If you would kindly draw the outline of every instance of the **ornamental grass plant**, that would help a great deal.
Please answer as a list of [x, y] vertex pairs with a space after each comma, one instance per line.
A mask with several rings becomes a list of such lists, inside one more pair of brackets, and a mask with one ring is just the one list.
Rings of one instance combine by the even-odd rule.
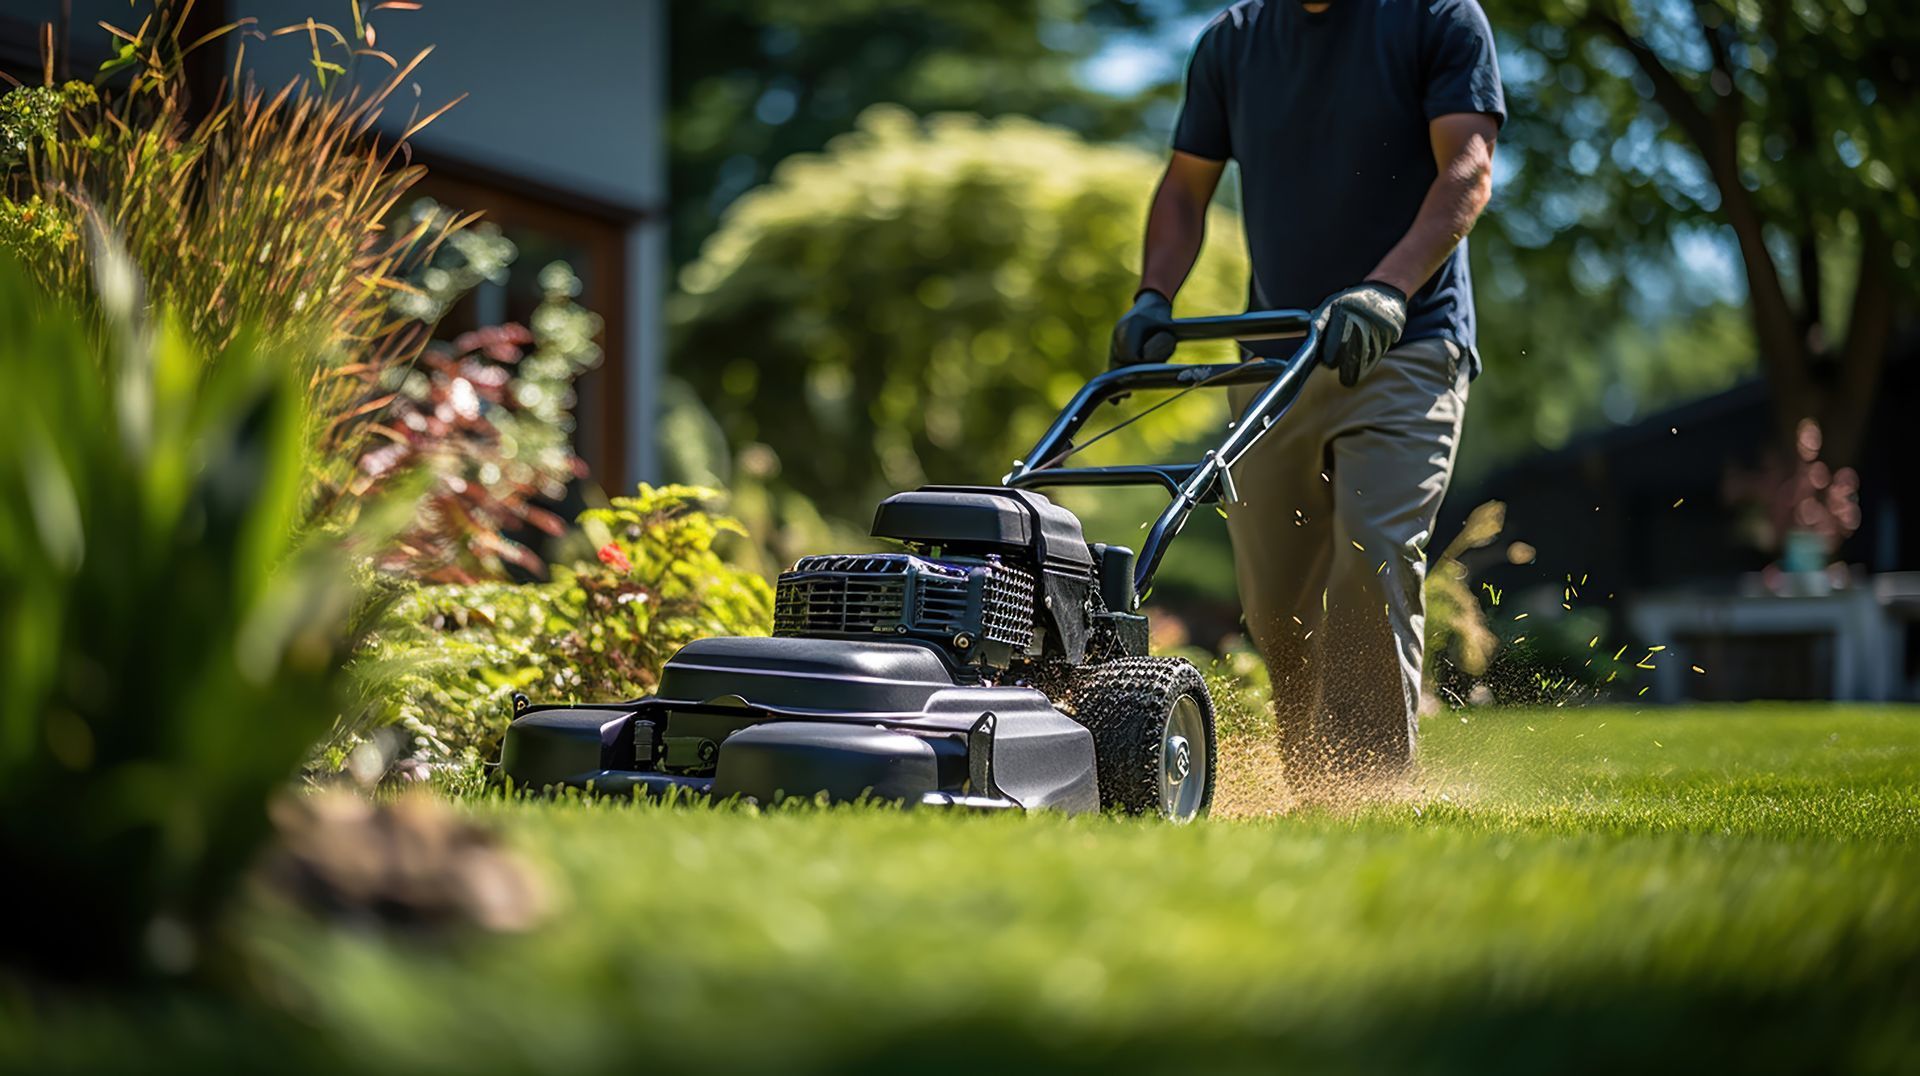
[[[269, 32], [244, 19], [192, 40], [186, 36], [192, 3], [160, 0], [130, 7], [131, 27], [103, 25], [118, 47], [93, 84], [54, 85], [49, 57], [45, 86], [15, 89], [0, 140], [12, 146], [0, 191], [11, 224], [0, 235], [43, 288], [99, 318], [92, 251], [84, 238], [89, 221], [119, 236], [154, 302], [175, 311], [181, 331], [214, 363], [245, 327], [267, 346], [283, 349], [307, 393], [314, 495], [322, 501], [346, 491], [358, 440], [367, 437], [388, 393], [388, 372], [411, 364], [427, 341], [429, 326], [392, 310], [408, 269], [465, 219], [423, 218], [400, 230], [390, 226], [403, 199], [424, 173], [408, 160], [406, 141], [435, 116], [420, 116], [393, 139], [375, 128], [427, 53], [402, 61], [371, 48], [374, 36], [360, 23], [352, 36], [314, 22], [299, 27], [312, 39], [314, 75], [277, 87], [258, 86], [244, 74], [246, 46]], [[238, 62], [210, 100], [194, 100], [185, 66], [196, 51], [224, 46], [236, 37]], [[334, 81], [351, 61], [391, 64], [393, 76], [372, 92], [339, 88]]]

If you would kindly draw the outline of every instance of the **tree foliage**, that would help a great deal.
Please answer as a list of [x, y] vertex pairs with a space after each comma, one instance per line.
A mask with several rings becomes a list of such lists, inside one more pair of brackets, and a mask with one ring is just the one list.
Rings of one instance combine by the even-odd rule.
[[1077, 67], [1112, 30], [1146, 26], [1156, 5], [1134, 0], [1014, 0], [984, 4], [918, 0], [880, 4], [867, 0], [705, 0], [675, 5], [670, 17], [670, 183], [676, 194], [673, 225], [675, 262], [690, 260], [732, 200], [769, 177], [775, 164], [792, 153], [813, 151], [853, 127], [856, 116], [875, 103], [895, 103], [921, 114], [948, 111], [1029, 115], [1105, 138], [1131, 133], [1139, 116], [1135, 103], [1092, 92], [1078, 78]]
[[1501, 43], [1513, 117], [1501, 139], [1501, 155], [1517, 166], [1492, 216], [1511, 268], [1533, 281], [1572, 280], [1592, 297], [1685, 295], [1690, 281], [1675, 244], [1703, 238], [1732, 246], [1744, 275], [1753, 340], [1775, 399], [1779, 447], [1790, 448], [1801, 418], [1812, 418], [1828, 431], [1827, 452], [1845, 464], [1857, 451], [1896, 319], [1916, 297], [1909, 270], [1920, 238], [1920, 109], [1915, 108], [1920, 12], [1908, 5], [1836, 0], [1554, 0], [1546, 5], [1487, 0]]
[[[921, 122], [895, 109], [875, 109], [823, 154], [789, 160], [769, 185], [740, 200], [698, 261], [685, 270], [674, 310], [676, 372], [694, 386], [736, 449], [763, 442], [778, 456], [778, 481], [817, 500], [827, 514], [863, 522], [880, 494], [925, 483], [992, 480], [1031, 444], [1062, 403], [1104, 364], [1110, 328], [1137, 284], [1139, 237], [1159, 161], [1144, 150], [1090, 146], [1069, 132], [1025, 120], [943, 116]], [[1213, 242], [1180, 298], [1183, 312], [1242, 310], [1246, 269], [1237, 229], [1228, 214], [1215, 213]], [[1218, 430], [1223, 403], [1200, 393], [1129, 429], [1115, 450], [1136, 456], [1162, 452], [1199, 429]], [[1231, 354], [1223, 344], [1196, 354]]]
[[[1525, 291], [1501, 294], [1485, 282], [1492, 273], [1477, 268], [1479, 343], [1486, 372], [1470, 386], [1470, 403], [1455, 473], [1460, 481], [1470, 481], [1495, 466], [1542, 449], [1556, 449], [1587, 430], [1637, 420], [1665, 406], [1727, 389], [1756, 371], [1750, 323], [1744, 312], [1728, 304], [1670, 311], [1643, 321], [1620, 296], [1606, 292], [1590, 295], [1568, 281], [1549, 278], [1551, 258], [1523, 259], [1540, 264]], [[1482, 231], [1475, 231], [1476, 255], [1499, 241], [1482, 242]], [[1475, 257], [1477, 267], [1491, 260]]]

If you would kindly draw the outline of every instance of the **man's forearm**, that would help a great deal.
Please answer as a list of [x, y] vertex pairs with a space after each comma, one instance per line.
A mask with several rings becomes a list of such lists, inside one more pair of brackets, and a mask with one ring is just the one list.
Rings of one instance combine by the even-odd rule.
[[1175, 295], [1192, 269], [1204, 240], [1207, 202], [1163, 180], [1155, 195], [1149, 214], [1145, 238], [1142, 276], [1139, 291], [1153, 290], [1170, 299]]
[[1432, 183], [1411, 228], [1378, 264], [1367, 280], [1385, 283], [1410, 296], [1423, 287], [1464, 237], [1469, 233], [1489, 201], [1491, 193], [1491, 148], [1459, 154]]

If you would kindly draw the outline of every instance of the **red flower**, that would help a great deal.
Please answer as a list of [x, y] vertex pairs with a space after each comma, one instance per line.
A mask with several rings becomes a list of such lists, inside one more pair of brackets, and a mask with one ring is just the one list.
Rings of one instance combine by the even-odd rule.
[[598, 550], [598, 559], [603, 563], [610, 566], [623, 573], [628, 573], [632, 571], [632, 566], [628, 558], [617, 544], [609, 541]]

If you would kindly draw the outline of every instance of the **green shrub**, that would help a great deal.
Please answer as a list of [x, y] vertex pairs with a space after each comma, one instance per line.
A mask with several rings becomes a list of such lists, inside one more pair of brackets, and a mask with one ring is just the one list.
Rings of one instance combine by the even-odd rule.
[[[741, 198], [682, 278], [673, 308], [675, 370], [707, 404], [735, 452], [763, 443], [777, 455], [777, 466], [760, 468], [777, 488], [809, 496], [829, 517], [865, 524], [879, 495], [924, 483], [993, 480], [1026, 450], [1068, 397], [1105, 365], [1110, 329], [1137, 285], [1141, 228], [1160, 158], [1140, 148], [1090, 145], [1068, 131], [1024, 120], [945, 115], [921, 121], [895, 108], [874, 108], [822, 154], [783, 162], [770, 184]], [[1179, 299], [1183, 314], [1243, 309], [1247, 265], [1233, 218], [1221, 210], [1211, 220], [1214, 240]], [[1106, 444], [1135, 457], [1166, 451], [1198, 430], [1221, 429], [1225, 394], [1201, 392]], [[1195, 354], [1231, 355], [1225, 344], [1193, 349]]]
[[93, 87], [83, 82], [70, 81], [58, 86], [24, 86], [0, 96], [0, 173], [27, 162], [34, 151], [56, 148], [61, 120], [68, 113], [97, 104], [98, 96]]
[[0, 961], [54, 977], [116, 980], [137, 972], [180, 972], [194, 965], [212, 918], [267, 831], [265, 800], [297, 767], [334, 717], [354, 592], [339, 540], [301, 532], [303, 384], [289, 358], [240, 334], [210, 363], [172, 317], [141, 323], [137, 274], [102, 241], [93, 253], [106, 332], [33, 286], [10, 256], [0, 254], [0, 379], [11, 405], [0, 429], [0, 851], [25, 928], [0, 933]]
[[771, 623], [771, 588], [762, 576], [730, 564], [716, 544], [745, 532], [735, 520], [706, 510], [719, 496], [711, 490], [680, 486], [641, 487], [634, 497], [615, 498], [608, 508], [588, 510], [580, 518], [582, 557], [554, 566], [552, 581], [533, 584], [484, 583], [420, 588], [394, 604], [356, 663], [361, 705], [337, 731], [324, 762], [335, 767], [370, 730], [395, 725], [407, 734], [404, 752], [427, 763], [468, 766], [495, 754], [517, 690], [546, 701], [605, 701], [636, 697], [654, 688], [662, 662], [683, 644], [705, 636], [765, 634]]

